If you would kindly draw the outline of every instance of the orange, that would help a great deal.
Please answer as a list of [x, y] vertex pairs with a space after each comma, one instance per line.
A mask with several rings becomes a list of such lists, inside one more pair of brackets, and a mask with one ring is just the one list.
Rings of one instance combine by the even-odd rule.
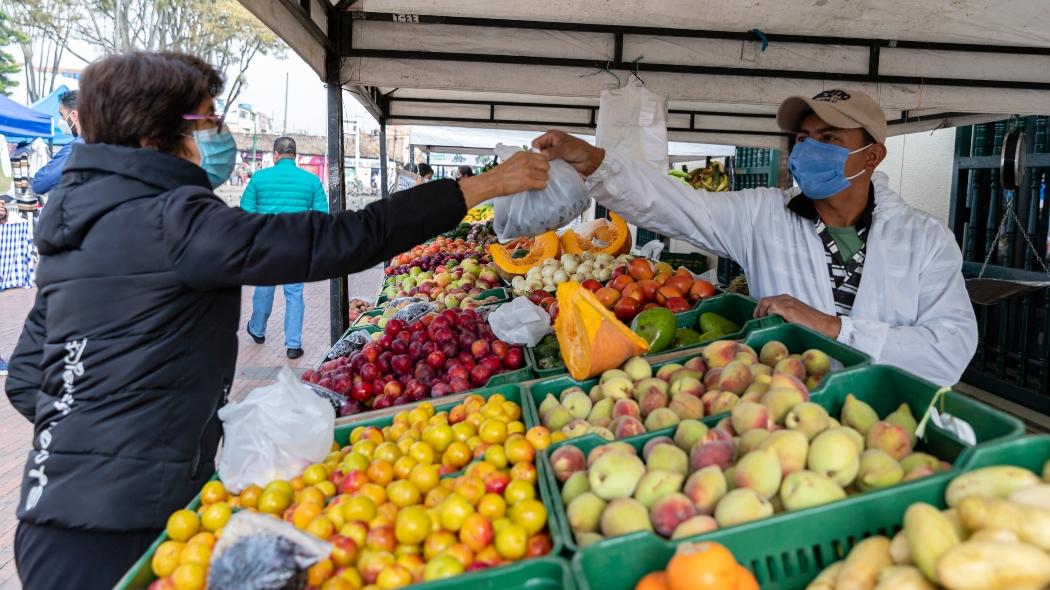
[[391, 566], [383, 569], [379, 574], [376, 581], [379, 588], [383, 590], [390, 590], [407, 586], [412, 583], [412, 575], [407, 569], [397, 564]]
[[504, 445], [506, 456], [509, 462], [513, 464], [526, 463], [533, 463], [535, 458], [535, 450], [530, 442], [524, 436], [518, 435], [513, 435], [507, 439]]
[[326, 558], [312, 566], [307, 571], [307, 584], [311, 586], [321, 586], [325, 581], [331, 577], [334, 571], [334, 565], [331, 560]]
[[499, 420], [490, 418], [484, 421], [481, 425], [477, 433], [481, 437], [482, 441], [492, 444], [499, 444], [506, 440], [508, 433], [506, 423]]
[[423, 581], [429, 581], [443, 579], [458, 576], [464, 572], [464, 567], [456, 558], [448, 554], [440, 554], [428, 562], [425, 568], [423, 576]]
[[485, 483], [479, 478], [471, 476], [463, 476], [458, 479], [454, 487], [454, 492], [460, 495], [473, 505], [477, 503], [486, 492]]
[[384, 487], [375, 483], [369, 483], [363, 484], [357, 494], [365, 495], [372, 499], [374, 503], [378, 506], [386, 502], [387, 498], [386, 491]]
[[472, 504], [464, 498], [458, 494], [452, 493], [442, 502], [439, 508], [439, 514], [442, 526], [446, 530], [452, 532], [458, 532], [466, 518], [475, 512]]
[[200, 543], [188, 543], [182, 550], [180, 557], [180, 564], [193, 562], [207, 566], [211, 557], [212, 549], [207, 545]]
[[457, 542], [457, 537], [452, 533], [448, 531], [438, 529], [432, 531], [428, 536], [423, 545], [423, 556], [428, 561], [434, 560], [437, 556]]
[[173, 540], [178, 541], [186, 541], [194, 535], [200, 530], [200, 519], [196, 513], [187, 509], [183, 509], [172, 513], [169, 517], [166, 528], [168, 536]]
[[429, 464], [417, 464], [412, 469], [407, 480], [414, 484], [421, 493], [425, 494], [436, 488], [440, 480], [437, 466]]
[[284, 512], [291, 503], [291, 496], [287, 496], [280, 492], [268, 491], [264, 491], [259, 499], [258, 506], [259, 512], [278, 515]]
[[[305, 483], [306, 484], [311, 486], [327, 480], [329, 475], [328, 468], [322, 464], [314, 464], [307, 467], [302, 474], [302, 478]], [[339, 458], [341, 458], [341, 454], [339, 454]]]
[[513, 507], [520, 502], [527, 500], [533, 500], [536, 496], [536, 492], [534, 487], [530, 482], [519, 479], [515, 479], [508, 484], [504, 492], [504, 497], [508, 505]]
[[422, 495], [419, 488], [413, 483], [407, 480], [402, 480], [391, 483], [387, 488], [387, 495], [390, 501], [399, 508], [403, 508], [409, 506], [417, 504], [421, 501]]
[[225, 501], [227, 498], [227, 492], [223, 484], [219, 481], [210, 481], [204, 485], [201, 491], [201, 502], [206, 505], [218, 502]]
[[487, 448], [484, 456], [485, 462], [491, 464], [495, 467], [500, 469], [505, 468], [508, 464], [508, 458], [505, 449], [503, 445], [493, 445]]
[[319, 490], [326, 499], [332, 497], [337, 493], [337, 489], [334, 483], [330, 481], [324, 481], [317, 484], [313, 488]]
[[258, 485], [252, 484], [242, 490], [238, 497], [240, 499], [241, 505], [245, 508], [255, 508], [258, 504], [259, 497], [262, 493], [262, 490]]
[[344, 457], [340, 463], [339, 470], [345, 474], [354, 471], [358, 471], [363, 472], [367, 469], [369, 462], [368, 458], [363, 454], [355, 452], [351, 452]]
[[367, 522], [373, 519], [376, 515], [377, 511], [377, 507], [374, 501], [366, 495], [358, 494], [343, 502], [342, 510], [345, 520], [350, 521], [358, 520]]
[[385, 442], [378, 445], [373, 453], [373, 461], [385, 461], [392, 464], [403, 455], [402, 451], [395, 443], [389, 442]]
[[454, 440], [454, 436], [451, 426], [438, 424], [429, 426], [422, 432], [422, 440], [428, 444], [438, 453], [444, 452]]
[[323, 540], [328, 540], [335, 532], [335, 524], [327, 517], [322, 515], [314, 518], [307, 526], [305, 531]]
[[395, 503], [389, 501], [380, 505], [377, 510], [377, 517], [381, 517], [387, 519], [392, 524], [396, 518], [399, 508]]
[[511, 480], [522, 480], [534, 485], [538, 479], [537, 471], [534, 465], [529, 463], [518, 463], [513, 466], [510, 471]]
[[452, 426], [453, 435], [455, 440], [458, 441], [465, 442], [472, 437], [477, 434], [477, 430], [474, 425], [468, 422], [461, 422]]
[[300, 491], [306, 487], [307, 485], [304, 479], [300, 476], [296, 476], [289, 481], [294, 493]]
[[321, 505], [312, 503], [298, 504], [292, 511], [292, 524], [297, 528], [304, 531], [311, 521], [322, 514], [323, 510]]
[[545, 426], [536, 426], [528, 430], [525, 435], [527, 439], [537, 451], [542, 451], [551, 445], [551, 433]]
[[526, 433], [526, 426], [519, 420], [513, 420], [507, 423], [508, 435], [512, 435], [516, 434], [523, 435]]
[[495, 535], [495, 546], [497, 551], [502, 558], [510, 560], [515, 560], [520, 559], [525, 556], [527, 551], [528, 534], [523, 526], [516, 524], [511, 524], [506, 526]]
[[225, 502], [217, 502], [206, 507], [204, 511], [201, 515], [201, 526], [205, 531], [213, 532], [224, 527], [232, 515], [232, 511], [229, 505]]
[[199, 563], [192, 562], [179, 565], [172, 574], [172, 582], [177, 590], [203, 590], [205, 586], [207, 574], [207, 568]]
[[465, 519], [459, 531], [459, 540], [474, 552], [479, 552], [491, 543], [494, 538], [494, 532], [491, 522], [486, 518], [478, 514], [472, 514]]
[[180, 564], [181, 556], [185, 544], [178, 541], [164, 541], [157, 549], [151, 559], [151, 568], [153, 572], [158, 578], [162, 578], [171, 575]]
[[635, 586], [635, 590], [670, 590], [667, 575], [664, 571], [658, 571], [656, 572], [652, 572], [643, 577]]
[[203, 544], [213, 549], [217, 539], [212, 532], [199, 532], [188, 540], [187, 544]]
[[292, 485], [288, 481], [280, 480], [273, 480], [264, 487], [263, 491], [271, 491], [278, 492], [291, 498], [293, 497], [295, 491]]
[[493, 493], [486, 493], [477, 504], [477, 512], [481, 515], [491, 520], [497, 519], [505, 515], [506, 511], [506, 503], [500, 495]]
[[410, 506], [400, 511], [397, 516], [395, 528], [395, 536], [399, 542], [408, 545], [422, 544], [430, 533], [431, 525], [431, 520], [425, 509], [419, 506]]
[[510, 517], [512, 522], [523, 527], [530, 536], [542, 530], [547, 521], [547, 513], [543, 503], [534, 499], [528, 499], [517, 503], [510, 509]]
[[433, 448], [428, 443], [420, 441], [412, 443], [409, 449], [408, 456], [415, 460], [419, 464], [430, 464], [434, 462], [436, 457], [436, 454]]
[[730, 551], [720, 544], [711, 542], [681, 545], [668, 563], [666, 571], [671, 590], [713, 590], [736, 589], [739, 576], [739, 567]]
[[366, 470], [366, 474], [370, 481], [382, 486], [389, 484], [393, 479], [394, 473], [392, 463], [381, 459], [373, 461]]
[[298, 494], [297, 502], [300, 504], [307, 504], [311, 503], [321, 506], [325, 505], [325, 494], [317, 487], [310, 487], [305, 489]]
[[738, 565], [738, 580], [736, 590], [760, 590], [760, 586], [751, 571], [742, 566]]
[[449, 547], [445, 552], [458, 560], [465, 568], [469, 568], [474, 560], [474, 554], [472, 550], [463, 543], [456, 543]]
[[403, 456], [394, 461], [394, 473], [396, 478], [402, 480], [408, 479], [412, 469], [416, 466], [417, 462], [409, 456]]
[[320, 590], [358, 590], [361, 586], [355, 586], [348, 580], [341, 575], [336, 577], [330, 578], [321, 585]]
[[350, 590], [361, 590], [364, 585], [364, 583], [359, 572], [354, 568], [349, 567], [343, 569], [338, 576], [340, 578], [346, 580], [349, 584]]
[[472, 452], [468, 445], [462, 442], [457, 441], [449, 444], [442, 456], [442, 463], [457, 469], [461, 468], [469, 463], [472, 457]]

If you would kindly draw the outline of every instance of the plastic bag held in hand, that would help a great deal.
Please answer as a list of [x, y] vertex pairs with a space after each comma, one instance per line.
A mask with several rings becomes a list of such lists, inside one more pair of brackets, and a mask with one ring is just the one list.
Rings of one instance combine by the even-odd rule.
[[[550, 164], [547, 187], [542, 190], [531, 190], [495, 200], [493, 204], [493, 217], [494, 230], [500, 240], [535, 236], [567, 225], [590, 207], [590, 198], [587, 194], [584, 183], [574, 168], [563, 160], [552, 160]], [[499, 143], [495, 148], [496, 155], [502, 160], [507, 160], [521, 149]]]
[[550, 323], [550, 315], [544, 310], [525, 297], [519, 297], [489, 313], [488, 321], [493, 332], [499, 339], [512, 344], [522, 344], [533, 347], [546, 335], [552, 331]]
[[250, 484], [263, 486], [275, 479], [288, 480], [300, 473], [308, 465], [322, 461], [329, 451], [333, 440], [335, 412], [331, 405], [300, 382], [287, 366], [279, 372], [277, 383], [252, 390], [243, 401], [231, 403], [219, 410], [218, 415], [223, 422], [224, 444], [218, 468], [219, 477], [228, 489], [236, 494]]

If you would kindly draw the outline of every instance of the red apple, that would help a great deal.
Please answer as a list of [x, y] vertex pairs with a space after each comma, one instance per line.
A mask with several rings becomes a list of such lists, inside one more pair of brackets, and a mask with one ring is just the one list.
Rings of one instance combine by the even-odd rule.
[[648, 260], [644, 258], [638, 258], [631, 260], [628, 264], [628, 273], [635, 281], [651, 279], [655, 276], [654, 274], [652, 266]]
[[598, 281], [594, 279], [588, 279], [582, 282], [582, 286], [592, 292], [596, 292], [602, 288], [602, 284]]
[[514, 347], [509, 349], [506, 355], [503, 359], [503, 365], [508, 369], [513, 370], [520, 369], [524, 364], [524, 351], [519, 347]]
[[447, 359], [443, 352], [435, 350], [427, 354], [426, 361], [429, 366], [435, 369], [439, 369], [445, 365]]
[[503, 358], [507, 353], [510, 347], [507, 343], [501, 340], [494, 340], [491, 344], [492, 352], [501, 358]]
[[613, 312], [620, 321], [627, 323], [631, 321], [641, 311], [641, 302], [631, 297], [624, 297], [619, 300], [613, 308]]
[[476, 386], [480, 387], [485, 385], [492, 376], [492, 372], [488, 365], [480, 364], [472, 368], [470, 372], [471, 382]]
[[668, 300], [672, 298], [679, 298], [684, 297], [685, 294], [677, 288], [665, 285], [658, 289], [656, 295], [656, 302], [665, 306]]
[[610, 287], [601, 287], [595, 292], [595, 296], [606, 309], [612, 309], [615, 304], [620, 298], [621, 294], [617, 289]]
[[355, 383], [351, 386], [350, 393], [352, 399], [362, 402], [370, 400], [375, 394], [375, 390], [371, 381], [360, 381]]
[[625, 289], [628, 284], [633, 283], [635, 279], [629, 275], [625, 274], [616, 277], [607, 285], [621, 292]]
[[680, 313], [688, 310], [692, 307], [688, 300], [682, 297], [673, 297], [668, 299], [665, 305], [668, 309], [674, 313]]

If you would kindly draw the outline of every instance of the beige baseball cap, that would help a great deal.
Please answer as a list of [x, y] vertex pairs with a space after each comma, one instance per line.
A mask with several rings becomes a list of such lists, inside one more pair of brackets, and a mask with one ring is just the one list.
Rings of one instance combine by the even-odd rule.
[[885, 143], [887, 134], [887, 124], [884, 113], [876, 102], [869, 96], [863, 92], [840, 89], [827, 89], [810, 98], [792, 96], [782, 102], [777, 113], [777, 121], [780, 128], [788, 132], [797, 132], [805, 114], [811, 111], [829, 124], [842, 129], [864, 128], [878, 143]]

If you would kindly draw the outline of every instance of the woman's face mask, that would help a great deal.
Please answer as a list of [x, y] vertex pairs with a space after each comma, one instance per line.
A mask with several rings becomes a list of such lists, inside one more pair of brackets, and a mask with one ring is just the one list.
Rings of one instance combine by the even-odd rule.
[[195, 130], [192, 135], [193, 140], [201, 157], [200, 167], [207, 173], [212, 188], [216, 188], [226, 182], [230, 177], [236, 165], [237, 151], [236, 141], [228, 128], [224, 125], [218, 129]]
[[812, 139], [808, 139], [796, 144], [789, 157], [788, 166], [806, 197], [816, 200], [826, 199], [848, 188], [851, 181], [864, 173], [865, 168], [847, 178], [844, 167], [849, 156], [867, 149], [874, 144], [869, 144], [851, 152], [847, 148], [817, 141]]
[[58, 127], [62, 134], [66, 135], [70, 135], [74, 137], [78, 137], [79, 133], [74, 125], [72, 112], [71, 114], [59, 118]]

